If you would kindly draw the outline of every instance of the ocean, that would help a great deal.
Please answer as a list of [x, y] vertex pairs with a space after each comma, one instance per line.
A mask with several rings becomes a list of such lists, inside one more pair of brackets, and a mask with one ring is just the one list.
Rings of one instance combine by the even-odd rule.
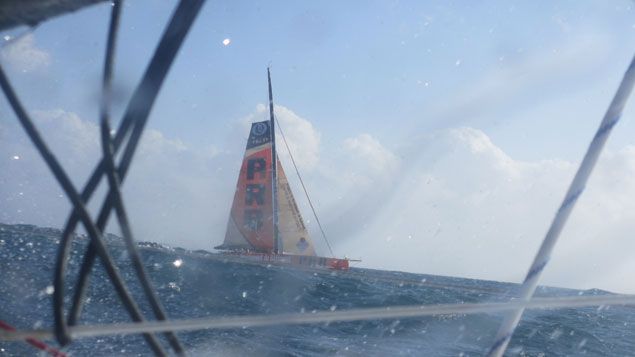
[[[177, 319], [216, 316], [261, 315], [291, 312], [335, 311], [356, 308], [408, 305], [503, 301], [514, 294], [518, 285], [490, 281], [354, 268], [346, 272], [312, 271], [286, 267], [244, 264], [226, 261], [203, 251], [190, 251], [147, 242], [140, 244], [141, 254], [159, 297], [170, 317]], [[298, 325], [181, 332], [177, 334], [190, 356], [322, 356], [481, 356], [490, 346], [502, 317], [501, 313], [468, 315], [459, 314], [417, 318]], [[635, 308], [612, 306], [550, 310], [527, 310], [505, 354], [511, 356], [635, 356]], [[60, 230], [26, 225], [8, 225], [0, 224], [0, 320], [20, 329], [52, 327], [52, 277]], [[80, 324], [101, 324], [130, 321], [101, 265], [96, 264], [83, 313]], [[84, 338], [75, 340], [63, 351], [75, 356], [145, 356], [153, 353], [138, 334], [112, 337]], [[151, 315], [119, 237], [109, 236], [109, 247], [134, 295], [147, 316]], [[0, 342], [0, 356], [33, 356], [40, 352], [24, 342]], [[68, 280], [73, 283], [87, 242], [85, 238], [74, 239]], [[609, 294], [599, 290], [582, 291], [540, 286], [537, 296], [563, 296]], [[69, 283], [66, 295], [72, 291]], [[55, 347], [55, 341], [46, 341]]]

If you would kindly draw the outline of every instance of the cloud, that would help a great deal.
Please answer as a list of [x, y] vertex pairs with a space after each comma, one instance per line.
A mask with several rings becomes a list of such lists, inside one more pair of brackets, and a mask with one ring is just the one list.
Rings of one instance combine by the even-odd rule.
[[[310, 122], [288, 110], [280, 110], [278, 115], [296, 149], [304, 154], [296, 156], [308, 170], [303, 171], [305, 182], [336, 253], [363, 259], [362, 266], [374, 268], [509, 281], [521, 281], [576, 170], [577, 163], [554, 159], [526, 161], [513, 158], [496, 145], [483, 131], [468, 127], [445, 129], [421, 137], [395, 152], [382, 144], [380, 138], [360, 133], [343, 140], [339, 147], [321, 151], [319, 131]], [[208, 249], [222, 242], [242, 152], [231, 152], [222, 147], [198, 149], [150, 128], [145, 134], [123, 188], [125, 200], [137, 238], [197, 249]], [[631, 282], [635, 269], [635, 241], [630, 237], [635, 228], [635, 181], [635, 145], [604, 154], [562, 235], [544, 275], [543, 284], [584, 288], [594, 287], [623, 292], [634, 292]], [[0, 221], [31, 223], [58, 227], [63, 224], [69, 209], [67, 200], [17, 124], [5, 121], [0, 132]], [[33, 112], [38, 126], [77, 186], [83, 185], [100, 154], [97, 124], [60, 109]], [[298, 183], [292, 182], [297, 199], [318, 248], [325, 248]], [[261, 105], [250, 115], [233, 124], [246, 137], [248, 120], [256, 120], [268, 113]], [[96, 200], [89, 208], [94, 211], [99, 205]], [[97, 197], [103, 197], [103, 187]]]
[[[215, 147], [196, 149], [176, 138], [171, 138], [154, 129], [146, 129], [123, 188], [125, 201], [139, 239], [151, 240], [193, 248], [209, 248], [222, 242], [240, 163], [243, 153]], [[341, 148], [341, 154], [325, 162], [320, 161], [320, 134], [311, 123], [283, 106], [276, 108], [277, 117], [284, 130], [295, 159], [314, 198], [319, 197], [318, 207], [328, 208], [331, 203], [338, 207], [331, 212], [346, 212], [346, 208], [359, 215], [360, 196], [369, 197], [368, 191], [374, 182], [386, 176], [383, 170], [394, 166], [397, 158], [367, 133], [343, 141]], [[25, 222], [57, 227], [63, 224], [70, 206], [45, 165], [19, 127], [8, 121], [0, 144], [1, 151], [7, 153], [0, 161], [1, 176], [0, 201], [6, 202], [0, 220], [7, 222]], [[80, 118], [77, 114], [59, 109], [34, 111], [33, 116], [45, 139], [68, 173], [77, 188], [82, 187], [101, 154], [98, 124]], [[281, 149], [281, 159], [295, 188], [296, 196], [311, 229], [316, 229], [305, 200], [285, 149]], [[267, 119], [268, 110], [261, 104], [253, 113], [234, 123], [235, 128], [230, 130], [243, 132], [243, 137], [236, 136], [236, 140], [245, 140], [250, 122]], [[351, 204], [346, 207], [340, 203], [343, 196]], [[94, 200], [91, 209], [98, 209], [98, 200]], [[380, 199], [379, 190], [375, 189], [374, 199]], [[95, 197], [104, 197], [104, 187]], [[16, 155], [22, 158], [16, 162], [12, 157]], [[117, 229], [112, 224], [109, 229]]]
[[37, 47], [35, 37], [32, 33], [28, 33], [17, 39], [14, 42], [4, 46], [0, 52], [0, 58], [14, 69], [23, 72], [32, 72], [42, 70], [48, 67], [51, 62], [51, 57], [49, 53]]
[[[244, 153], [216, 147], [193, 148], [177, 138], [170, 137], [157, 130], [149, 128], [145, 131], [129, 173], [123, 185], [124, 199], [137, 239], [148, 240], [196, 249], [209, 249], [221, 243], [224, 235], [239, 168]], [[0, 214], [0, 222], [29, 223], [47, 226], [60, 227], [67, 217], [70, 207], [67, 199], [21, 128], [12, 121], [3, 121], [0, 131], [0, 152], [7, 154], [0, 157], [0, 200], [3, 204]], [[101, 154], [99, 129], [96, 123], [81, 118], [75, 113], [59, 109], [33, 111], [33, 117], [47, 143], [67, 172], [77, 189], [83, 187]], [[276, 112], [300, 169], [309, 172], [319, 163], [319, 149], [320, 135], [311, 123], [284, 107], [277, 107]], [[244, 137], [236, 136], [236, 140], [246, 140], [249, 122], [267, 118], [269, 112], [261, 105], [247, 117], [234, 122], [230, 132], [242, 132]], [[105, 190], [104, 182], [89, 207], [93, 212], [98, 209]], [[288, 170], [292, 170], [286, 149], [281, 149], [281, 159]], [[117, 227], [112, 220], [108, 229], [117, 233]], [[295, 175], [289, 172], [290, 180], [295, 180]], [[237, 146], [244, 147], [244, 141]]]
[[395, 169], [398, 161], [395, 155], [381, 145], [379, 141], [378, 141], [369, 134], [364, 133], [352, 138], [348, 138], [344, 140], [344, 147], [354, 158], [356, 160], [362, 161], [364, 165], [377, 173], [382, 172], [389, 172]]
[[[222, 239], [230, 200], [232, 196], [235, 177], [227, 177], [218, 174], [218, 170], [234, 161], [234, 156], [222, 154], [213, 148], [200, 150], [190, 149], [178, 139], [166, 138], [160, 131], [148, 129], [144, 134], [129, 173], [123, 185], [124, 197], [137, 239], [173, 243], [183, 246], [211, 248], [213, 239]], [[3, 204], [0, 213], [0, 221], [32, 223], [47, 226], [60, 227], [67, 217], [70, 207], [67, 199], [21, 128], [7, 120], [0, 134], [0, 152], [7, 154], [0, 156], [0, 200]], [[78, 190], [83, 186], [101, 154], [98, 126], [93, 122], [81, 119], [77, 114], [59, 109], [33, 112], [34, 119], [45, 140], [67, 172]], [[105, 193], [102, 180], [102, 187], [94, 197], [89, 208], [94, 212], [98, 208]], [[116, 232], [116, 225], [111, 224], [108, 229]]]
[[[364, 260], [363, 266], [387, 269], [518, 282], [522, 281], [573, 176], [577, 164], [560, 160], [522, 161], [514, 160], [493, 143], [485, 133], [476, 129], [464, 127], [441, 131], [427, 137], [426, 151], [417, 146], [411, 150], [417, 153], [402, 160], [409, 166], [399, 173], [398, 187], [375, 209], [379, 212], [370, 223], [356, 231], [337, 249]], [[588, 288], [595, 287], [618, 291], [633, 291], [627, 278], [634, 274], [635, 242], [629, 238], [634, 228], [635, 203], [627, 198], [635, 195], [635, 184], [629, 179], [635, 171], [635, 147], [604, 155], [585, 193], [575, 209], [562, 235], [542, 282], [551, 285]]]
[[[278, 151], [282, 161], [286, 162], [290, 165], [289, 149], [290, 150], [297, 165], [300, 169], [309, 171], [315, 168], [319, 161], [320, 134], [308, 120], [301, 117], [287, 107], [275, 105], [275, 114], [279, 127], [276, 131], [276, 142], [278, 146]], [[241, 120], [246, 129], [254, 122], [268, 120], [269, 118], [269, 110], [267, 105], [259, 104], [254, 112]], [[279, 133], [281, 128], [288, 144], [289, 150], [287, 150], [282, 137]]]

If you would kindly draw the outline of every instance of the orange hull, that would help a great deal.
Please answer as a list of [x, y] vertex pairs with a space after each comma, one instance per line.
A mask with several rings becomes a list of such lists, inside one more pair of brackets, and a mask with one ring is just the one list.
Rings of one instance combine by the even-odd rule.
[[284, 254], [274, 254], [251, 252], [223, 252], [224, 255], [235, 256], [249, 261], [267, 263], [274, 263], [282, 265], [287, 265], [311, 268], [320, 268], [334, 270], [349, 270], [349, 260], [345, 259], [331, 258], [315, 256], [290, 255]]

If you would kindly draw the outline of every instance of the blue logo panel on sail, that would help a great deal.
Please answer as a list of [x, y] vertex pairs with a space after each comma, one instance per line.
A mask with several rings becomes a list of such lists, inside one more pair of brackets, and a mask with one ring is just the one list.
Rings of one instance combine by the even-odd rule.
[[250, 135], [247, 144], [247, 149], [259, 146], [270, 142], [271, 140], [270, 125], [269, 121], [265, 121], [261, 122], [253, 123], [252, 124]]
[[303, 237], [302, 236], [296, 245], [296, 246], [300, 252], [302, 252], [306, 250], [309, 246], [309, 245], [305, 238]]

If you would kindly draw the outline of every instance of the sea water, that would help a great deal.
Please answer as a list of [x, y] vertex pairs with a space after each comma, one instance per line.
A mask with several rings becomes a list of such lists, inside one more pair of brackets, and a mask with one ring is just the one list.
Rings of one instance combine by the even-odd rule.
[[[347, 272], [313, 271], [278, 266], [242, 264], [226, 261], [202, 251], [195, 252], [148, 243], [139, 245], [147, 271], [170, 318], [180, 319], [206, 317], [261, 315], [294, 312], [310, 314], [316, 311], [335, 311], [356, 308], [408, 305], [504, 301], [515, 293], [518, 285], [488, 281], [354, 268]], [[474, 356], [483, 355], [491, 345], [502, 317], [500, 313], [468, 315], [460, 314], [416, 318], [294, 325], [181, 332], [177, 334], [190, 356], [314, 356], [318, 355], [363, 356]], [[635, 308], [614, 306], [550, 310], [527, 310], [505, 355], [514, 356], [551, 356], [555, 355], [624, 356], [635, 355]], [[24, 225], [0, 225], [0, 320], [20, 329], [52, 327], [52, 279], [60, 231]], [[80, 324], [102, 324], [130, 321], [101, 265], [96, 263]], [[76, 339], [63, 351], [76, 356], [151, 355], [151, 351], [140, 335]], [[108, 240], [109, 249], [134, 296], [149, 319], [151, 314], [119, 238], [111, 236]], [[88, 239], [77, 237], [73, 242], [66, 295], [70, 296]], [[0, 341], [0, 355], [15, 356], [37, 355], [38, 351], [25, 343]], [[608, 293], [597, 290], [583, 291], [541, 287], [538, 296], [568, 296]], [[55, 347], [55, 341], [46, 341]]]

